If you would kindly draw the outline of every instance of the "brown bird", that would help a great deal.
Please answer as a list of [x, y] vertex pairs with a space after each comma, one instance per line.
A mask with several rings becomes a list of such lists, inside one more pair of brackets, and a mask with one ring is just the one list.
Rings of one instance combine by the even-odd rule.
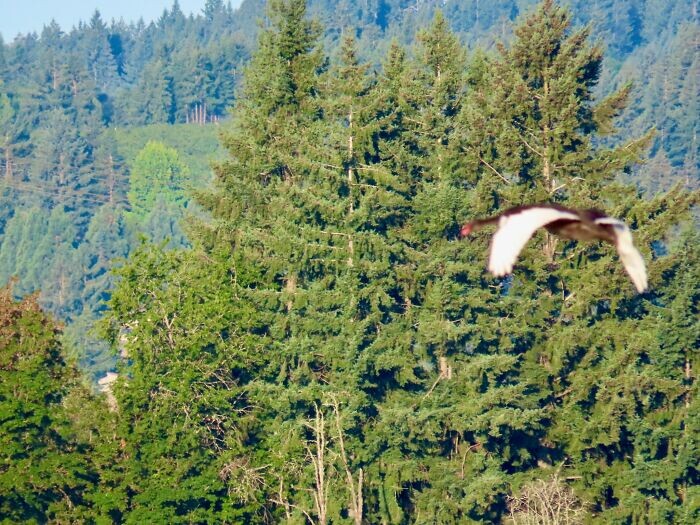
[[647, 276], [644, 261], [639, 251], [635, 248], [630, 231], [623, 221], [607, 216], [597, 209], [577, 210], [551, 204], [512, 207], [497, 216], [465, 223], [459, 232], [462, 238], [487, 225], [498, 224], [498, 229], [492, 239], [488, 269], [493, 275], [498, 277], [511, 273], [514, 264], [521, 250], [537, 229], [543, 227], [549, 232], [568, 239], [588, 241], [593, 240], [602, 240], [615, 245], [625, 269], [631, 278], [637, 290], [641, 293], [647, 288]]

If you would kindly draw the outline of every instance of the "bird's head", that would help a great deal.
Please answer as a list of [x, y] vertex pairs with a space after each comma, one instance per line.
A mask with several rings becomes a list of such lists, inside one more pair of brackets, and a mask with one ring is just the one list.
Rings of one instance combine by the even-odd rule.
[[460, 238], [463, 238], [471, 234], [472, 231], [474, 226], [473, 223], [469, 222], [470, 223], [466, 223], [461, 227], [459, 235]]

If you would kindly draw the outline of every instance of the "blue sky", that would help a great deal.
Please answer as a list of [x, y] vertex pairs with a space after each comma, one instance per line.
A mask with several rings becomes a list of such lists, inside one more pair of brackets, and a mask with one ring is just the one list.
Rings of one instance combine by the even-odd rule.
[[[0, 0], [0, 33], [7, 44], [19, 33], [25, 34], [32, 31], [40, 32], [44, 25], [55, 19], [64, 31], [68, 31], [81, 20], [88, 21], [97, 8], [101, 14], [104, 21], [122, 18], [128, 22], [143, 17], [146, 22], [158, 18], [164, 9], [172, 6], [174, 0]], [[206, 0], [179, 0], [181, 8], [185, 14], [201, 12]], [[243, 0], [231, 0], [231, 5], [237, 7]]]

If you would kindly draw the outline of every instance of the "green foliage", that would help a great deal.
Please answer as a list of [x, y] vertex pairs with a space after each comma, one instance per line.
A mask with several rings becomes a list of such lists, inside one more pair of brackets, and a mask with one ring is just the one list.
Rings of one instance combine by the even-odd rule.
[[222, 127], [216, 126], [194, 126], [182, 124], [170, 125], [159, 124], [139, 127], [121, 127], [116, 129], [109, 140], [116, 143], [119, 156], [125, 160], [129, 170], [133, 170], [134, 163], [137, 156], [149, 142], [159, 142], [176, 151], [179, 159], [186, 167], [183, 174], [190, 176], [183, 184], [185, 190], [189, 192], [192, 188], [201, 188], [209, 184], [212, 177], [211, 170], [211, 162], [222, 158], [223, 150], [218, 139]]
[[15, 215], [8, 223], [6, 232], [3, 239], [0, 260], [2, 271], [0, 278], [7, 280], [16, 275], [20, 280], [14, 292], [22, 295], [41, 289], [45, 290], [45, 298], [52, 308], [65, 317], [75, 311], [80, 286], [74, 281], [78, 276], [72, 267], [76, 255], [75, 244], [76, 230], [64, 208], [55, 208], [50, 214], [40, 208], [31, 208], [27, 210], [18, 210]]
[[186, 169], [178, 157], [177, 151], [159, 142], [152, 141], [146, 144], [136, 157], [132, 166], [128, 196], [131, 207], [131, 215], [136, 218], [141, 219], [154, 208], [156, 202], [184, 206], [185, 202], [185, 197], [183, 193], [183, 184], [187, 177]]
[[131, 170], [128, 197], [131, 209], [126, 215], [134, 230], [142, 233], [153, 242], [168, 240], [177, 246], [185, 242], [178, 223], [184, 214], [187, 203], [186, 195], [183, 187], [188, 178], [187, 167], [180, 161], [177, 151], [160, 142], [151, 142], [146, 144], [134, 160]]
[[[40, 206], [45, 212], [62, 206], [77, 228], [74, 248], [78, 248], [98, 209], [104, 203], [126, 205], [130, 166], [149, 138], [175, 148], [191, 173], [185, 190], [206, 188], [211, 180], [209, 160], [220, 157], [215, 146], [218, 127], [203, 124], [223, 122], [239, 93], [242, 69], [256, 44], [256, 19], [263, 15], [262, 2], [250, 1], [234, 13], [224, 2], [211, 2], [202, 14], [186, 17], [176, 2], [153, 24], [114, 22], [107, 24], [98, 12], [74, 31], [64, 32], [55, 22], [47, 25], [40, 34], [23, 36], [0, 47], [2, 81], [0, 111], [0, 236], [17, 210]], [[663, 2], [656, 0], [618, 0], [600, 3], [572, 2], [572, 18], [577, 24], [589, 24], [594, 37], [601, 40], [607, 51], [599, 81], [590, 94], [610, 98], [609, 108], [599, 107], [594, 119], [598, 130], [610, 134], [594, 140], [612, 147], [656, 129], [649, 164], [629, 167], [635, 182], [652, 194], [680, 182], [688, 187], [697, 187], [697, 156], [694, 138], [697, 66], [692, 47], [684, 44], [695, 39], [691, 0]], [[472, 47], [513, 39], [510, 20], [534, 7], [534, 0], [488, 2], [468, 1], [445, 4], [443, 20], [421, 34], [437, 13], [434, 1], [408, 6], [401, 0], [374, 0], [366, 2], [311, 0], [308, 11], [323, 21], [326, 29], [319, 36], [334, 60], [344, 33], [356, 35], [356, 56], [380, 76], [383, 57], [388, 56], [392, 39], [407, 46], [419, 41], [425, 44], [452, 28], [452, 42], [444, 41], [413, 49], [417, 57], [432, 45], [437, 51], [420, 73], [408, 70], [394, 84], [377, 87], [389, 98], [400, 93], [401, 113], [385, 114], [385, 125], [405, 119], [404, 141], [387, 141], [394, 161], [409, 170], [427, 167], [422, 159], [447, 122], [439, 114], [454, 111], [453, 102], [464, 103], [461, 93], [442, 110], [436, 100], [429, 115], [417, 115], [427, 96], [441, 97], [440, 88], [453, 96], [459, 72], [439, 88], [420, 85], [439, 60], [459, 63], [457, 40]], [[179, 208], [161, 203], [141, 224], [152, 239], [171, 238], [175, 246], [185, 243], [179, 227]], [[71, 320], [95, 305], [52, 297], [61, 287], [43, 293], [41, 302], [64, 320]], [[619, 123], [620, 134], [611, 134], [609, 118], [618, 112], [620, 88], [633, 103]], [[74, 275], [67, 276], [71, 287], [81, 288], [86, 280], [79, 264], [69, 264]], [[424, 151], [414, 156], [400, 144], [409, 144], [409, 134]], [[283, 75], [269, 75], [269, 88], [293, 81]], [[283, 39], [297, 38], [291, 25]], [[36, 282], [48, 279], [48, 264], [43, 275]], [[422, 131], [416, 121], [432, 127]], [[71, 290], [71, 295], [81, 297], [81, 290]], [[130, 241], [140, 232], [128, 231]], [[435, 170], [451, 170], [452, 166], [439, 166]], [[121, 251], [105, 246], [104, 252]], [[475, 57], [484, 53], [476, 48]]]
[[[111, 307], [120, 314], [107, 327], [113, 341], [120, 341], [130, 360], [121, 368], [125, 379], [116, 391], [119, 409], [117, 432], [123, 441], [124, 453], [116, 466], [125, 498], [118, 508], [124, 522], [139, 523], [148, 520], [163, 522], [233, 520], [243, 520], [250, 510], [227, 501], [226, 477], [222, 475], [230, 459], [247, 441], [250, 407], [240, 383], [250, 370], [249, 361], [256, 358], [243, 352], [231, 327], [238, 324], [239, 311], [231, 288], [218, 286], [228, 278], [225, 274], [212, 274], [212, 268], [201, 266], [196, 255], [143, 247], [134, 254], [129, 265], [119, 271], [121, 285], [112, 296]], [[170, 285], [162, 286], [166, 275]]]
[[14, 302], [9, 287], [0, 291], [0, 448], [3, 452], [0, 467], [0, 513], [4, 520], [23, 523], [74, 520], [84, 515], [86, 504], [85, 496], [95, 484], [95, 474], [91, 467], [88, 444], [75, 435], [70, 421], [71, 413], [63, 404], [77, 385], [78, 370], [63, 360], [56, 327], [40, 310], [34, 297], [25, 298], [21, 303]]
[[[65, 193], [35, 198], [7, 214], [0, 260], [4, 278], [19, 272], [30, 288], [42, 285], [50, 306], [75, 321], [63, 340], [86, 345], [81, 357], [94, 370], [107, 371], [103, 353], [83, 330], [109, 302], [101, 332], [119, 357], [113, 412], [69, 381], [50, 385], [46, 421], [64, 441], [38, 454], [61, 458], [69, 475], [49, 477], [29, 506], [12, 492], [12, 519], [112, 522], [369, 523], [488, 523], [529, 518], [518, 505], [534, 496], [569, 505], [561, 514], [589, 521], [624, 523], [697, 522], [697, 456], [698, 238], [689, 221], [699, 196], [677, 187], [646, 200], [620, 176], [634, 172], [649, 146], [663, 150], [671, 174], [691, 148], [673, 154], [666, 137], [654, 138], [639, 113], [637, 88], [627, 83], [607, 88], [602, 46], [591, 42], [592, 28], [572, 29], [573, 13], [546, 0], [520, 21], [512, 33], [506, 21], [532, 2], [448, 3], [444, 15], [425, 2], [407, 10], [399, 2], [334, 3], [340, 21], [366, 20], [362, 32], [334, 26], [324, 33], [313, 15], [327, 16], [328, 2], [271, 1], [241, 87], [215, 70], [235, 64], [230, 9], [218, 0], [206, 3], [203, 17], [186, 19], [176, 3], [152, 28], [135, 28], [144, 44], [126, 39], [126, 27], [108, 32], [97, 14], [84, 33], [96, 65], [92, 76], [68, 63], [52, 78], [56, 55], [42, 56], [44, 123], [75, 129], [61, 138], [39, 133], [30, 156], [36, 170]], [[496, 280], [485, 273], [488, 232], [458, 242], [459, 224], [518, 204], [542, 201], [603, 209], [628, 223], [648, 265], [651, 291], [635, 295], [612, 246], [560, 241], [538, 232], [522, 253], [512, 276]], [[592, 19], [623, 10], [628, 32], [621, 36], [616, 19], [605, 21], [618, 60], [635, 52], [647, 31], [641, 11], [623, 1], [606, 3]], [[231, 122], [220, 126], [225, 157], [214, 165], [214, 184], [208, 187], [205, 160], [219, 126], [195, 126], [219, 111], [237, 89]], [[75, 377], [56, 352], [21, 378], [25, 386], [44, 375]], [[495, 25], [505, 41], [494, 52], [466, 51], [457, 36], [493, 39]], [[98, 132], [101, 122], [146, 122], [154, 118], [187, 124]], [[186, 242], [174, 225], [193, 188], [200, 209], [189, 217]], [[131, 249], [130, 239], [138, 228], [160, 242]], [[414, 43], [406, 24], [430, 20], [408, 52], [398, 41]], [[135, 75], [118, 95], [134, 99], [104, 99], [129, 75]], [[33, 53], [26, 41], [9, 64], [19, 79], [19, 53]], [[42, 37], [60, 46], [65, 36], [50, 26]], [[31, 100], [7, 91], [14, 109]], [[376, 39], [394, 33], [400, 38], [384, 47]], [[61, 479], [75, 512], [55, 488]], [[67, 73], [85, 90], [72, 91], [64, 77]], [[326, 57], [321, 42], [341, 41]], [[100, 199], [83, 212], [78, 199]], [[196, 26], [199, 49], [185, 35]], [[56, 263], [40, 268], [55, 247]], [[46, 328], [46, 348], [59, 345]], [[113, 64], [102, 47], [105, 37], [109, 39]], [[23, 334], [11, 344], [36, 344]], [[34, 479], [19, 471], [20, 488]], [[110, 274], [118, 257], [129, 259]], [[379, 69], [360, 58], [371, 54]], [[20, 145], [23, 123], [12, 142]], [[133, 94], [131, 83], [150, 97]]]
[[[211, 392], [231, 389], [249, 410], [226, 409], [242, 418], [230, 428], [221, 420], [221, 450], [202, 461], [198, 474], [217, 465], [232, 507], [252, 521], [495, 522], [506, 516], [511, 495], [549, 477], [554, 464], [566, 464], [566, 476], [581, 480], [565, 487], [573, 502], [586, 501], [585, 512], [613, 520], [666, 518], [680, 522], [694, 511], [685, 503], [696, 472], [685, 462], [662, 475], [656, 462], [667, 456], [692, 457], [693, 443], [679, 434], [691, 376], [684, 375], [688, 341], [661, 351], [659, 307], [673, 295], [676, 253], [689, 264], [688, 239], [650, 263], [651, 282], [660, 291], [645, 297], [634, 297], [610, 247], [565, 243], [537, 236], [526, 250], [512, 279], [494, 280], [483, 275], [486, 242], [455, 243], [459, 222], [525, 201], [552, 200], [577, 207], [600, 206], [632, 224], [644, 253], [687, 215], [697, 196], [676, 191], [642, 202], [635, 189], [616, 182], [617, 175], [641, 160], [648, 135], [618, 146], [597, 145], [596, 134], [610, 134], [630, 92], [627, 87], [597, 102], [594, 89], [601, 72], [601, 49], [588, 43], [588, 29], [571, 33], [569, 13], [547, 1], [516, 29], [514, 42], [495, 57], [476, 54], [468, 60], [440, 14], [421, 36], [414, 59], [394, 44], [375, 79], [359, 60], [353, 35], [346, 35], [337, 58], [327, 70], [316, 46], [317, 27], [305, 19], [302, 1], [274, 2], [245, 80], [233, 123], [222, 139], [229, 158], [215, 167], [216, 187], [197, 198], [212, 219], [193, 221], [193, 250], [175, 254], [145, 250], [122, 273], [123, 280], [112, 301], [113, 337], [129, 326], [130, 381], [121, 394], [178, 400], [184, 386], [163, 378], [182, 364], [172, 358], [186, 351], [183, 361], [227, 358], [233, 372], [210, 380]], [[209, 484], [208, 492], [191, 489], [206, 513], [217, 506], [223, 487]], [[191, 503], [175, 491], [162, 493], [186, 516], [195, 516]], [[150, 374], [158, 378], [158, 386], [133, 386]], [[186, 424], [167, 424], [161, 433], [197, 424], [195, 416]], [[130, 504], [135, 517], [146, 500], [138, 496]], [[220, 334], [210, 343], [197, 343], [195, 336]], [[149, 485], [142, 485], [149, 501], [160, 501]], [[159, 418], [180, 417], [169, 404]], [[198, 309], [189, 311], [190, 294], [200, 297]], [[677, 358], [663, 364], [656, 359], [676, 352]], [[218, 314], [199, 317], [211, 307]], [[652, 497], [647, 507], [635, 503]]]

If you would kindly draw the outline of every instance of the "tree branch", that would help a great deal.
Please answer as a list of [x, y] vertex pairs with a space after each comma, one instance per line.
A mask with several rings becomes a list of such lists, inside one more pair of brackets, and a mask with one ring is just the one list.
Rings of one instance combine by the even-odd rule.
[[510, 185], [510, 181], [509, 181], [499, 172], [490, 164], [486, 161], [480, 156], [478, 156], [479, 160], [491, 170], [500, 178], [506, 183]]

